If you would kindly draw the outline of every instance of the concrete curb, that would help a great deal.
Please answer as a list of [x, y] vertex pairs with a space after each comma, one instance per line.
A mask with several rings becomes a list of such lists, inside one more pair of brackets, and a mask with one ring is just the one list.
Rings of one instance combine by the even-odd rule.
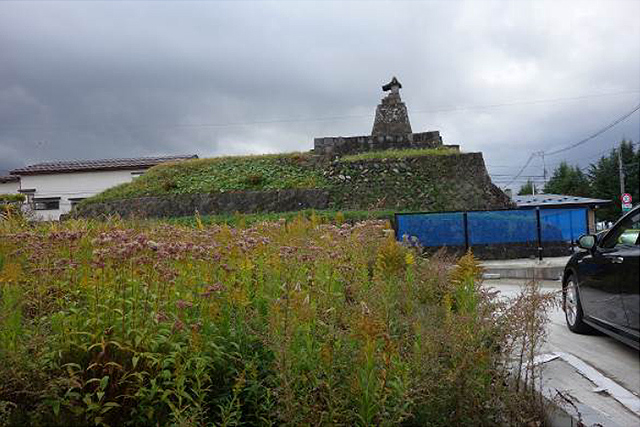
[[564, 271], [564, 267], [524, 267], [526, 266], [518, 267], [504, 267], [484, 266], [484, 279], [499, 279], [504, 278], [527, 279], [550, 280], [557, 280], [561, 278]]
[[554, 398], [547, 396], [542, 392], [545, 399], [548, 405], [545, 415], [545, 422], [551, 427], [625, 427], [605, 417], [597, 411], [590, 407], [577, 402], [571, 402], [571, 404], [559, 405]]
[[566, 256], [558, 257], [546, 258], [542, 260], [532, 259], [498, 260], [487, 260], [480, 263], [484, 271], [484, 279], [499, 279], [503, 278], [522, 279], [553, 280], [557, 280], [562, 277], [565, 267], [570, 257]]
[[[559, 390], [550, 377], [535, 387], [546, 402], [545, 415], [545, 424], [554, 427], [624, 427], [602, 411], [581, 402], [567, 390]], [[640, 399], [629, 391], [610, 379], [582, 360], [571, 354], [563, 352], [553, 352], [537, 356], [533, 364], [544, 365], [550, 362], [562, 364], [562, 368], [581, 376], [597, 387], [594, 391], [603, 392], [619, 403], [629, 412], [640, 418]]]

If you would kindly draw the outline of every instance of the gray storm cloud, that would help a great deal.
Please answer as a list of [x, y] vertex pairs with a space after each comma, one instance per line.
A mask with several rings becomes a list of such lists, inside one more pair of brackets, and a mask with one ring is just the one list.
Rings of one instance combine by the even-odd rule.
[[[356, 135], [370, 132], [374, 109], [381, 96], [380, 86], [395, 74], [403, 82], [403, 96], [415, 131], [440, 130], [446, 141], [461, 144], [465, 151], [483, 151], [492, 174], [514, 174], [533, 151], [555, 148], [580, 140], [629, 110], [640, 101], [640, 3], [633, 1], [501, 2], [479, 1], [371, 2], [126, 2], [30, 2], [4, 1], [0, 3], [0, 171], [43, 160], [194, 153], [202, 156], [308, 150], [315, 136]], [[562, 158], [583, 164], [614, 145], [623, 137], [640, 140], [640, 113]], [[528, 175], [542, 173], [535, 164]]]

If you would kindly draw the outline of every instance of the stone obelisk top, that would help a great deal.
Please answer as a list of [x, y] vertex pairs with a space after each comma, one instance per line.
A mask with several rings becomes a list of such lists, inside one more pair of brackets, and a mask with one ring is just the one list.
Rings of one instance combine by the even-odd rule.
[[375, 119], [372, 131], [372, 136], [389, 136], [408, 135], [412, 133], [406, 106], [402, 101], [400, 97], [399, 90], [402, 86], [395, 76], [391, 81], [382, 87], [383, 91], [390, 92], [387, 96], [382, 99], [381, 103], [377, 106]]

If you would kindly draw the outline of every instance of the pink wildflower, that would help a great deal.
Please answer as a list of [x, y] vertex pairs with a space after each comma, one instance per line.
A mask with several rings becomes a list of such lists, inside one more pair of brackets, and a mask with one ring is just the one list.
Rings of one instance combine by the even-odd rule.
[[184, 324], [181, 320], [177, 319], [174, 324], [173, 327], [174, 330], [181, 331], [184, 329]]
[[207, 286], [205, 287], [204, 292], [201, 296], [206, 298], [207, 297], [211, 296], [211, 294], [215, 293], [219, 293], [225, 290], [225, 286], [219, 283], [215, 283], [217, 284]]
[[200, 321], [193, 323], [191, 326], [192, 331], [194, 332], [198, 332], [200, 331], [202, 327], [202, 323]]
[[169, 320], [168, 316], [163, 312], [159, 312], [155, 314], [155, 319], [157, 322], [161, 322]]
[[194, 305], [190, 302], [185, 300], [179, 300], [176, 302], [176, 306], [180, 309], [183, 309], [192, 307]]

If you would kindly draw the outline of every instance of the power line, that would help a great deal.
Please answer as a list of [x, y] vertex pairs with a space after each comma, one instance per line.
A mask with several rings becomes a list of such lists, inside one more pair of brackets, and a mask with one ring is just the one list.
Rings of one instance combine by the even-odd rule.
[[519, 178], [522, 173], [530, 163], [534, 157], [534, 156], [533, 152], [529, 157], [526, 163], [509, 183], [504, 186], [507, 187], [513, 183], [517, 178]]
[[[577, 160], [585, 161], [590, 160], [596, 158], [601, 158], [605, 156], [605, 154], [610, 153], [619, 148], [622, 142], [621, 141], [614, 144], [613, 146], [601, 151], [594, 155], [579, 159], [574, 159], [573, 161], [563, 160], [557, 163], [552, 164], [551, 166], [554, 170], [563, 163], [565, 163], [570, 166], [572, 165], [569, 163], [574, 163], [576, 167], [581, 170], [585, 171], [594, 164], [591, 161], [588, 165], [580, 167], [577, 164]], [[639, 144], [631, 140], [624, 141], [632, 146], [636, 146]]]
[[557, 98], [543, 99], [523, 101], [517, 101], [505, 103], [488, 104], [475, 106], [459, 107], [455, 107], [432, 110], [415, 111], [415, 113], [432, 113], [443, 112], [460, 111], [474, 109], [478, 109], [495, 108], [511, 106], [537, 104], [558, 102], [588, 99], [591, 98], [636, 93], [640, 93], [640, 90], [633, 90], [631, 91], [626, 91], [606, 93], [585, 95], [581, 96]]
[[628, 118], [640, 109], [640, 104], [638, 104], [630, 111], [617, 119], [613, 122], [587, 137], [575, 143], [563, 148], [550, 152], [540, 151], [531, 153], [526, 163], [515, 176], [513, 180], [504, 186], [507, 187], [513, 183], [517, 179], [536, 156], [545, 156], [554, 155], [577, 147], [591, 140], [607, 131]]
[[[506, 174], [488, 174], [492, 177], [495, 177], [499, 180], [506, 180], [511, 179], [515, 177], [514, 175]], [[521, 175], [519, 178], [527, 179], [536, 178], [544, 178], [544, 175]]]
[[565, 151], [575, 148], [593, 139], [625, 120], [632, 115], [637, 111], [640, 110], [640, 103], [629, 112], [620, 117], [613, 122], [589, 136], [575, 143], [563, 148], [554, 151], [548, 152], [544, 152], [544, 155], [548, 156], [558, 154]]
[[[564, 162], [568, 164], [573, 163], [577, 165], [577, 163], [593, 159], [597, 157], [599, 158], [604, 156], [605, 154], [609, 153], [617, 148], [621, 142], [617, 142], [611, 147], [599, 152], [596, 154], [581, 158], [569, 160], [565, 159], [553, 164], [549, 165], [549, 167], [554, 169]], [[627, 140], [626, 142], [631, 145], [635, 146], [639, 144], [631, 140]]]
[[[158, 129], [173, 128], [217, 128], [236, 127], [271, 124], [334, 121], [367, 118], [373, 118], [375, 114], [363, 114], [359, 115], [349, 115], [308, 118], [297, 118], [266, 120], [262, 120], [247, 122], [213, 123], [171, 124], [164, 124], [142, 125], [127, 127], [127, 129], [135, 129], [154, 128]], [[630, 91], [625, 91], [585, 95], [581, 96], [532, 100], [516, 101], [511, 102], [455, 107], [439, 107], [427, 110], [414, 110], [410, 114], [428, 114], [471, 110], [497, 108], [521, 105], [541, 104], [568, 101], [582, 100], [591, 98], [622, 95], [640, 93], [640, 90], [632, 90]], [[57, 127], [18, 127], [14, 128], [8, 127], [0, 129], [6, 131], [62, 131], [70, 129], [80, 130], [83, 128], [77, 126], [73, 127]]]

